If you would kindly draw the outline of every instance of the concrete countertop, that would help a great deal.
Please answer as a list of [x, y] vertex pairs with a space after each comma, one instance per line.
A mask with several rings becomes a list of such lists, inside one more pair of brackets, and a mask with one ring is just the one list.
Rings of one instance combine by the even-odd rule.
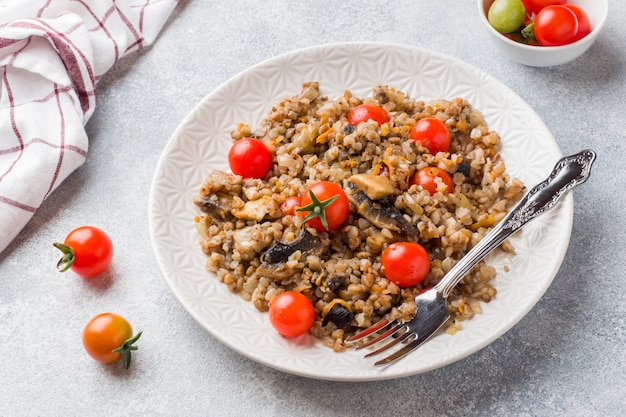
[[[626, 395], [625, 318], [626, 314], [625, 201], [622, 157], [626, 154], [624, 119], [626, 112], [626, 32], [622, 27], [626, 3], [613, 0], [609, 19], [599, 39], [583, 57], [560, 67], [540, 69], [522, 66], [499, 56], [480, 24], [474, 0], [446, 1], [431, 0], [384, 2], [305, 0], [299, 2], [257, 1], [217, 2], [181, 1], [154, 46], [119, 61], [98, 84], [98, 107], [87, 126], [90, 143], [88, 159], [47, 200], [26, 227], [0, 257], [0, 416], [358, 416], [620, 416]], [[243, 357], [215, 339], [193, 320], [171, 293], [154, 259], [148, 229], [148, 196], [157, 161], [171, 134], [189, 111], [212, 90], [246, 68], [271, 57], [308, 46], [341, 41], [385, 41], [418, 46], [457, 57], [502, 81], [528, 102], [552, 132], [565, 155], [589, 147], [599, 153], [591, 180], [574, 191], [575, 207], [571, 242], [561, 269], [542, 299], [515, 327], [486, 348], [456, 363], [424, 374], [388, 381], [356, 383], [327, 382], [282, 373]], [[94, 281], [56, 272], [57, 251], [50, 245], [81, 224], [97, 224], [116, 236], [116, 256], [110, 270]], [[95, 363], [83, 350], [79, 336], [85, 323], [97, 313], [112, 310], [130, 318], [135, 328], [145, 331], [131, 369]]]

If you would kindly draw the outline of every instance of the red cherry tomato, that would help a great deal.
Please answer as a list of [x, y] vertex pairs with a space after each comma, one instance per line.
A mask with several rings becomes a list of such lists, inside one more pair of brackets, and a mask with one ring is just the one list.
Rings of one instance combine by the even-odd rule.
[[112, 242], [108, 235], [102, 230], [93, 226], [83, 226], [75, 229], [70, 232], [65, 239], [63, 244], [54, 242], [54, 246], [63, 252], [63, 256], [58, 262], [57, 267], [62, 273], [70, 268], [77, 274], [86, 278], [94, 277], [105, 271], [111, 263], [113, 256], [114, 250]]
[[534, 32], [537, 39], [542, 46], [558, 46], [572, 43], [578, 32], [578, 21], [573, 11], [561, 5], [553, 5], [542, 8], [535, 18], [535, 23]]
[[125, 368], [130, 367], [131, 355], [131, 351], [138, 349], [133, 344], [140, 338], [141, 332], [133, 337], [133, 331], [129, 322], [121, 316], [113, 313], [102, 313], [91, 319], [85, 327], [82, 334], [83, 345], [87, 353], [94, 359], [103, 363], [111, 363], [123, 358]]
[[294, 291], [286, 291], [272, 299], [269, 304], [269, 318], [272, 325], [280, 334], [288, 338], [297, 337], [309, 331], [315, 319], [315, 312], [312, 302], [304, 295]]
[[529, 0], [521, 0], [528, 15], [532, 15], [533, 14], [532, 5], [531, 1]]
[[522, 4], [523, 3], [529, 15], [536, 14], [541, 10], [547, 6], [554, 5], [561, 5], [565, 4], [568, 0], [522, 0]]
[[424, 247], [417, 243], [409, 242], [398, 242], [390, 245], [383, 251], [382, 258], [382, 263], [386, 277], [399, 286], [404, 288], [415, 286], [424, 280], [428, 275], [430, 268], [430, 259], [428, 254]]
[[447, 126], [439, 119], [430, 117], [428, 118], [420, 119], [412, 128], [410, 132], [410, 136], [413, 140], [429, 150], [430, 153], [434, 155], [440, 152], [446, 152], [449, 150], [451, 139], [451, 135]]
[[381, 107], [376, 105], [370, 104], [361, 104], [351, 109], [348, 115], [348, 121], [351, 125], [355, 126], [362, 122], [366, 122], [370, 119], [376, 121], [380, 125], [389, 121], [390, 118], [387, 112]]
[[591, 24], [588, 16], [586, 12], [579, 6], [572, 4], [564, 4], [563, 6], [569, 9], [576, 15], [578, 22], [578, 30], [572, 42], [578, 41], [588, 35], [591, 31]]
[[295, 196], [290, 196], [280, 205], [280, 209], [283, 216], [291, 215], [295, 215], [295, 210], [302, 205], [302, 201], [301, 197]]
[[349, 214], [349, 202], [346, 194], [342, 187], [334, 182], [326, 181], [320, 181], [309, 187], [302, 197], [301, 207], [296, 210], [299, 216], [305, 219], [307, 225], [314, 228], [319, 231], [327, 231], [339, 228], [345, 221]]
[[432, 195], [436, 193], [440, 185], [434, 180], [437, 178], [441, 179], [445, 186], [445, 192], [454, 193], [455, 189], [454, 183], [451, 175], [445, 171], [436, 167], [425, 167], [416, 172], [411, 179], [410, 184], [413, 185], [420, 185]]
[[228, 154], [229, 165], [233, 173], [244, 178], [263, 178], [270, 170], [272, 162], [272, 156], [269, 150], [264, 143], [257, 139], [251, 138], [241, 138], [233, 144]]

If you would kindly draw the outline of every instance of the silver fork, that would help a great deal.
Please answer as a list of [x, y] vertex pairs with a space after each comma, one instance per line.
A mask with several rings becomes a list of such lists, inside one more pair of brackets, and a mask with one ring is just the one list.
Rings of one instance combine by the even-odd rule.
[[373, 339], [357, 345], [356, 350], [372, 346], [391, 337], [391, 341], [374, 351], [364, 356], [367, 357], [379, 354], [400, 343], [405, 344], [400, 349], [375, 363], [375, 365], [384, 365], [398, 360], [423, 344], [445, 324], [450, 317], [446, 307], [446, 299], [457, 284], [475, 265], [525, 224], [554, 207], [559, 199], [564, 193], [588, 179], [596, 154], [591, 150], [584, 150], [579, 153], [564, 157], [557, 162], [551, 173], [545, 180], [533, 187], [503, 219], [451, 269], [437, 285], [416, 297], [417, 313], [414, 318], [406, 322], [384, 319], [365, 330], [347, 339], [346, 343], [355, 343], [377, 335]]

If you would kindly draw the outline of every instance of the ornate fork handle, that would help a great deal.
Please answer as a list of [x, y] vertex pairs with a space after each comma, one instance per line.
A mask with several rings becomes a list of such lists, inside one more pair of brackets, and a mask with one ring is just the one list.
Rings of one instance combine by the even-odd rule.
[[462, 278], [482, 259], [509, 237], [527, 223], [555, 206], [562, 195], [569, 190], [587, 180], [590, 174], [591, 168], [597, 154], [591, 150], [585, 150], [576, 154], [564, 157], [557, 162], [550, 175], [543, 181], [531, 189], [498, 225], [497, 225], [452, 268], [434, 288], [446, 298]]

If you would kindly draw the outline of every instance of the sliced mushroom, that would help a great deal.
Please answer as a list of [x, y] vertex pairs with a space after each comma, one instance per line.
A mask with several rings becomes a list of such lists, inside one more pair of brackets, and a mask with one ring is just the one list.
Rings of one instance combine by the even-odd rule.
[[411, 239], [416, 241], [419, 237], [419, 231], [415, 226], [406, 220], [401, 212], [394, 206], [392, 201], [388, 199], [376, 200], [369, 199], [363, 191], [359, 191], [349, 195], [349, 199], [357, 208], [357, 212], [371, 223], [380, 228], [386, 228], [392, 231], [400, 232], [405, 234]]
[[203, 196], [197, 196], [194, 198], [194, 202], [201, 210], [209, 215], [214, 218], [223, 220], [227, 218], [228, 214], [230, 213], [232, 200], [230, 199], [221, 198], [219, 195], [213, 194]]
[[457, 171], [455, 172], [458, 172], [464, 175], [465, 177], [469, 177], [471, 172], [471, 168], [470, 161], [466, 159], [463, 159], [460, 164], [457, 165]]
[[355, 185], [371, 200], [376, 200], [384, 198], [394, 194], [395, 193], [395, 189], [393, 185], [386, 176], [367, 174], [354, 174], [347, 181]]
[[335, 291], [343, 286], [347, 279], [348, 279], [348, 275], [347, 274], [343, 274], [333, 273], [328, 276], [326, 280], [326, 285], [330, 291]]
[[273, 240], [273, 233], [267, 231], [267, 228], [260, 224], [257, 224], [243, 228], [235, 230], [233, 234], [234, 247], [240, 255], [243, 260], [251, 260], [260, 252], [270, 245]]
[[261, 221], [269, 213], [275, 211], [278, 207], [277, 202], [268, 196], [264, 196], [259, 199], [248, 201], [240, 208], [233, 208], [230, 212], [237, 218], [246, 220]]
[[208, 176], [199, 193], [194, 199], [194, 203], [204, 212], [216, 219], [224, 220], [228, 218], [232, 209], [233, 197], [241, 192], [242, 182], [242, 178], [223, 171], [215, 170]]
[[335, 298], [323, 308], [322, 313], [323, 320], [322, 325], [325, 326], [330, 322], [331, 322], [341, 329], [345, 329], [350, 326], [351, 323], [354, 316], [350, 307], [345, 300], [339, 298]]
[[311, 255], [318, 256], [322, 254], [330, 243], [310, 233], [307, 229], [303, 229], [300, 235], [294, 240], [288, 243], [278, 242], [271, 246], [261, 257], [262, 264], [257, 268], [257, 272], [263, 276], [280, 280], [286, 279], [294, 275], [301, 270], [288, 264], [290, 257], [299, 250], [301, 253], [301, 259], [305, 259], [306, 257]]

